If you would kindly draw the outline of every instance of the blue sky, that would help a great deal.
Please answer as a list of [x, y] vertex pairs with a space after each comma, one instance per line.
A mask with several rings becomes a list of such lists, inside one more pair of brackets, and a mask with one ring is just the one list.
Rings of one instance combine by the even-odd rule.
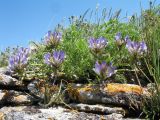
[[[99, 6], [99, 8], [106, 8], [109, 10], [111, 7], [115, 12], [115, 10], [122, 9], [122, 16], [125, 16], [125, 14], [131, 15], [135, 13], [140, 13], [140, 1], [144, 9], [148, 8], [148, 1], [150, 0], [0, 0], [0, 50], [4, 50], [7, 46], [15, 47], [16, 45], [23, 46], [27, 46], [30, 40], [39, 41], [43, 37], [48, 30], [52, 29], [57, 25], [55, 24], [61, 23], [64, 18], [67, 22], [69, 16], [73, 15], [78, 16], [82, 14], [88, 9], [90, 9], [95, 10], [97, 3]], [[157, 0], [156, 3], [159, 4], [160, 0]]]

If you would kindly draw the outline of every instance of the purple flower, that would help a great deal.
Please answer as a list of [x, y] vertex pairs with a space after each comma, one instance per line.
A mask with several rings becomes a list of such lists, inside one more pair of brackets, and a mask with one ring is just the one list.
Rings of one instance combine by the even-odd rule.
[[97, 54], [97, 53], [101, 53], [105, 48], [108, 43], [106, 39], [103, 37], [101, 37], [97, 39], [93, 38], [90, 38], [89, 41], [89, 47], [93, 52]]
[[120, 32], [118, 32], [115, 36], [115, 40], [117, 44], [117, 45], [121, 46], [124, 42], [122, 39], [122, 36]]
[[49, 64], [51, 64], [50, 59], [51, 59], [51, 55], [52, 54], [48, 53], [44, 55], [44, 60], [45, 64], [51, 65]]
[[147, 52], [147, 47], [144, 41], [140, 42], [130, 41], [132, 40], [127, 40], [126, 47], [131, 54], [137, 55], [141, 55], [146, 52]]
[[95, 65], [95, 68], [92, 70], [94, 70], [96, 74], [98, 74], [101, 78], [106, 79], [107, 77], [111, 77], [115, 72], [115, 67], [112, 66], [112, 63], [108, 64], [107, 63], [103, 61], [101, 64], [97, 61]]
[[126, 44], [128, 42], [126, 41], [130, 41], [130, 39], [128, 35], [127, 35], [124, 40], [125, 40]]
[[45, 42], [47, 45], [56, 46], [59, 44], [62, 38], [62, 34], [58, 32], [54, 32], [48, 31], [49, 32], [45, 35], [44, 40], [45, 38]]
[[60, 66], [63, 62], [65, 58], [65, 53], [62, 51], [56, 51], [54, 52], [52, 53], [54, 54], [49, 53], [45, 54], [44, 57], [44, 62], [49, 65], [56, 67], [56, 68]]
[[28, 48], [24, 48], [22, 47], [18, 49], [17, 53], [9, 58], [9, 64], [8, 62], [9, 65], [8, 66], [11, 71], [14, 71], [24, 69], [27, 64], [28, 60], [29, 50]]

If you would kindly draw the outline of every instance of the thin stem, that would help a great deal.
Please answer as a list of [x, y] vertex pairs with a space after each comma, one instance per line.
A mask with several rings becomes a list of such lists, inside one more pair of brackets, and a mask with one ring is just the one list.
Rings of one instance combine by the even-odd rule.
[[[153, 75], [153, 73], [149, 67], [147, 62], [146, 59], [144, 59], [148, 70], [150, 74], [150, 76], [151, 74], [153, 78], [155, 83], [156, 83], [157, 86], [158, 84], [156, 80], [155, 75]], [[154, 69], [153, 67], [152, 69]]]
[[[55, 102], [56, 102], [57, 98], [59, 101], [60, 98], [62, 86], [62, 79], [61, 82], [59, 90], [57, 94], [55, 92], [55, 94], [53, 95], [48, 103], [48, 104], [45, 105], [45, 108], [49, 107], [51, 105]], [[55, 95], [56, 94], [56, 98]]]
[[135, 72], [137, 70], [125, 69], [118, 69], [117, 72]]
[[149, 82], [152, 82], [148, 77], [143, 71], [142, 69], [137, 66], [137, 67], [141, 72], [147, 79]]
[[[141, 86], [140, 80], [139, 80], [136, 70], [135, 71], [135, 73], [138, 84]], [[136, 68], [137, 70], [136, 64], [135, 65], [135, 70]]]
[[56, 67], [55, 69], [54, 76], [54, 80], [53, 84], [55, 84], [57, 80], [58, 76], [58, 71]]

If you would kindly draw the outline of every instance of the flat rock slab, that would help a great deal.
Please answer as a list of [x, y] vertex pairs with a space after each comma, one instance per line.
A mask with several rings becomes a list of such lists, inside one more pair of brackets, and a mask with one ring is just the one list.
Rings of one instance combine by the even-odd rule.
[[120, 114], [115, 114], [115, 113], [108, 115], [100, 115], [89, 113], [82, 112], [72, 111], [71, 110], [60, 107], [45, 109], [39, 109], [32, 107], [28, 107], [22, 106], [24, 107], [5, 107], [0, 109], [0, 120], [122, 120], [122, 117], [124, 117]]
[[7, 106], [10, 105], [31, 105], [35, 103], [36, 102], [38, 101], [30, 95], [22, 92], [19, 92], [11, 90], [7, 91], [8, 90], [0, 90], [0, 105], [1, 107], [7, 105]]
[[0, 73], [0, 85], [7, 85], [11, 86], [16, 85], [20, 85], [20, 83], [17, 79], [13, 78], [10, 76]]
[[61, 107], [56, 107], [45, 109], [41, 109], [34, 106], [21, 106], [17, 107], [4, 107], [0, 109], [0, 120], [143, 120], [141, 119], [136, 118], [132, 119], [128, 118], [123, 118], [123, 116], [122, 114], [118, 114], [114, 113], [107, 115], [101, 115], [89, 113], [75, 111], [71, 110]]
[[27, 87], [21, 82], [23, 81], [20, 81], [8, 75], [7, 75], [0, 73], [0, 89], [12, 89], [16, 90], [23, 91], [27, 90]]
[[126, 115], [128, 111], [125, 110], [121, 107], [114, 107], [110, 106], [109, 108], [109, 106], [99, 105], [95, 105], [81, 104], [77, 104], [73, 103], [68, 105], [71, 107], [76, 110], [90, 113], [94, 113], [107, 114], [105, 115], [110, 114], [117, 113], [118, 114], [122, 114], [124, 117]]
[[89, 84], [89, 85], [76, 84], [72, 84], [68, 85], [68, 89], [67, 89], [69, 97], [73, 101], [88, 104], [103, 104], [108, 105], [123, 106], [134, 107], [139, 108], [142, 104], [143, 95], [144, 97], [149, 96], [149, 92], [144, 88], [141, 87], [137, 85], [129, 84], [123, 84], [111, 83], [113, 84], [99, 85], [93, 85]]

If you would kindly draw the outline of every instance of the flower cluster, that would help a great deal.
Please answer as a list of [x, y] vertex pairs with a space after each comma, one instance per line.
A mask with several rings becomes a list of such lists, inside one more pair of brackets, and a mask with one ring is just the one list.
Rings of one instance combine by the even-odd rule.
[[93, 69], [97, 75], [98, 74], [102, 79], [106, 79], [107, 77], [111, 77], [115, 72], [115, 67], [112, 66], [112, 63], [108, 64], [104, 61], [101, 63], [100, 63], [97, 61], [95, 65], [95, 68]]
[[65, 54], [64, 51], [54, 51], [53, 54], [49, 53], [45, 54], [44, 57], [44, 61], [46, 64], [51, 66], [57, 68], [62, 64], [65, 58]]
[[126, 47], [131, 54], [134, 55], [140, 55], [138, 56], [145, 54], [143, 53], [147, 52], [147, 47], [144, 41], [140, 42], [133, 41], [129, 40], [127, 40]]
[[[95, 64], [95, 68], [93, 68], [94, 72], [98, 75], [100, 76], [100, 78], [104, 80], [105, 79], [108, 77], [111, 77], [115, 72], [115, 67], [112, 66], [112, 64], [108, 64], [104, 61], [100, 63], [97, 61]], [[92, 50], [90, 51], [96, 54], [100, 54], [103, 53], [104, 50], [108, 43], [108, 41], [103, 37], [101, 37], [97, 39], [93, 38], [90, 38], [89, 41], [89, 48]], [[117, 36], [116, 40], [117, 39], [117, 40], [121, 38], [118, 38], [120, 36]]]
[[[122, 44], [126, 44], [126, 47], [131, 54], [134, 55], [143, 55], [143, 53], [147, 52], [147, 47], [145, 43], [145, 42], [141, 41], [143, 42], [135, 42], [130, 40], [129, 36], [127, 36], [123, 39], [122, 40], [122, 35], [119, 31], [115, 36], [115, 40], [117, 45], [120, 46], [122, 46]], [[95, 65], [95, 68], [93, 69], [97, 75], [98, 74], [102, 79], [104, 79], [111, 76], [115, 73], [115, 67], [112, 66], [112, 64], [108, 64], [105, 62], [104, 61], [100, 63], [97, 61]], [[102, 37], [101, 37], [97, 39], [91, 38], [89, 41], [89, 47], [94, 53], [99, 54], [97, 53], [102, 53], [105, 48], [107, 44], [108, 43], [106, 39]]]
[[131, 41], [128, 35], [123, 39], [125, 40], [122, 39], [122, 35], [119, 31], [115, 36], [115, 40], [117, 45], [120, 46], [124, 43], [126, 43], [126, 47], [131, 54], [134, 55], [139, 55], [139, 56], [146, 52], [147, 52], [147, 47], [144, 41], [140, 42]]
[[62, 38], [62, 34], [58, 32], [47, 31], [49, 32], [45, 35], [44, 39], [46, 44], [50, 46], [54, 46], [54, 47], [58, 45], [60, 42]]
[[28, 48], [24, 48], [22, 47], [18, 49], [17, 53], [13, 56], [12, 55], [9, 59], [9, 67], [10, 71], [15, 72], [15, 71], [19, 71], [25, 68], [27, 64], [28, 60], [29, 50]]
[[102, 37], [101, 37], [97, 39], [93, 38], [90, 38], [89, 41], [89, 47], [93, 53], [94, 52], [96, 54], [102, 53], [102, 52], [105, 48], [108, 43], [106, 39]]

